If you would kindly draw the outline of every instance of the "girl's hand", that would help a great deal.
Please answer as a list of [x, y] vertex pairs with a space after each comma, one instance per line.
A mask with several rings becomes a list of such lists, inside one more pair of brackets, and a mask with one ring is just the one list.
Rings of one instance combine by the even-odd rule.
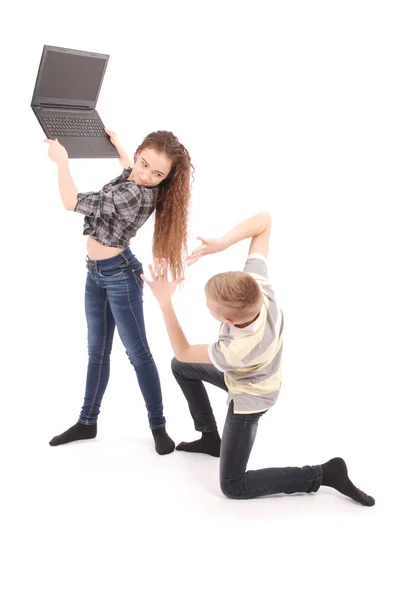
[[119, 139], [116, 133], [112, 131], [105, 128], [105, 131], [108, 136], [109, 136], [110, 140], [110, 141], [116, 148], [120, 146], [121, 144]]
[[64, 146], [59, 143], [57, 139], [54, 140], [50, 139], [45, 139], [45, 143], [49, 144], [48, 153], [49, 158], [54, 162], [58, 164], [63, 162], [68, 161], [68, 155], [67, 151]]
[[223, 238], [208, 238], [198, 237], [196, 238], [202, 242], [202, 244], [193, 250], [186, 260], [188, 267], [197, 261], [203, 256], [210, 254], [219, 252], [227, 248], [228, 244], [224, 240]]

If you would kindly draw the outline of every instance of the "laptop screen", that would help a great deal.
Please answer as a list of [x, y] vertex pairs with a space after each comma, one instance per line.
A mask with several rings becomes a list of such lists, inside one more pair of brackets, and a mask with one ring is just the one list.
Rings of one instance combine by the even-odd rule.
[[92, 104], [96, 102], [108, 59], [108, 55], [87, 55], [66, 50], [62, 51], [47, 49], [35, 90], [35, 97], [51, 99], [53, 103], [73, 101], [85, 104]]

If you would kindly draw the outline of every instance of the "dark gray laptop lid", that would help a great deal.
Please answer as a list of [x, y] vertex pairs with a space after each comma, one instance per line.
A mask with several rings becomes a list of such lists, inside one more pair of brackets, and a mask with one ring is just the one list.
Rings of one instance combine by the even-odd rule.
[[43, 51], [32, 100], [31, 106], [45, 105], [80, 106], [95, 109], [108, 61], [109, 55], [44, 45]]

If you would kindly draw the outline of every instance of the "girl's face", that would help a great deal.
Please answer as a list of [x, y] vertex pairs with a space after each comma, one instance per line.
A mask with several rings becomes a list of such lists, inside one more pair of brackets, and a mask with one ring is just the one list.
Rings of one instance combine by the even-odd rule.
[[151, 148], [146, 148], [137, 154], [130, 178], [134, 180], [136, 184], [148, 187], [153, 187], [159, 184], [167, 177], [170, 172], [172, 164], [172, 160], [163, 153], [160, 153]]

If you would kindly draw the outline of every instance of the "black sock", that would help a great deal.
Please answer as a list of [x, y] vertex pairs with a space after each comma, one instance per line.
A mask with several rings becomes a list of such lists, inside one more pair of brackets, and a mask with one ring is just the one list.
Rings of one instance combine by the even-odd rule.
[[374, 498], [366, 494], [362, 491], [355, 487], [349, 478], [346, 463], [342, 458], [336, 457], [321, 465], [323, 472], [323, 476], [322, 485], [331, 487], [365, 506], [373, 506], [375, 502]]
[[166, 431], [164, 427], [163, 428], [152, 430], [152, 432], [154, 439], [156, 452], [161, 455], [169, 454], [174, 451], [175, 445], [174, 441], [170, 438]]
[[177, 446], [177, 450], [180, 451], [200, 453], [204, 453], [216, 457], [220, 457], [220, 452], [221, 440], [218, 431], [211, 432], [203, 432], [201, 439], [189, 443], [183, 442]]
[[97, 434], [97, 423], [92, 424], [88, 425], [78, 422], [73, 426], [60, 435], [54, 437], [49, 443], [52, 446], [56, 446], [80, 440], [91, 439], [95, 438]]

